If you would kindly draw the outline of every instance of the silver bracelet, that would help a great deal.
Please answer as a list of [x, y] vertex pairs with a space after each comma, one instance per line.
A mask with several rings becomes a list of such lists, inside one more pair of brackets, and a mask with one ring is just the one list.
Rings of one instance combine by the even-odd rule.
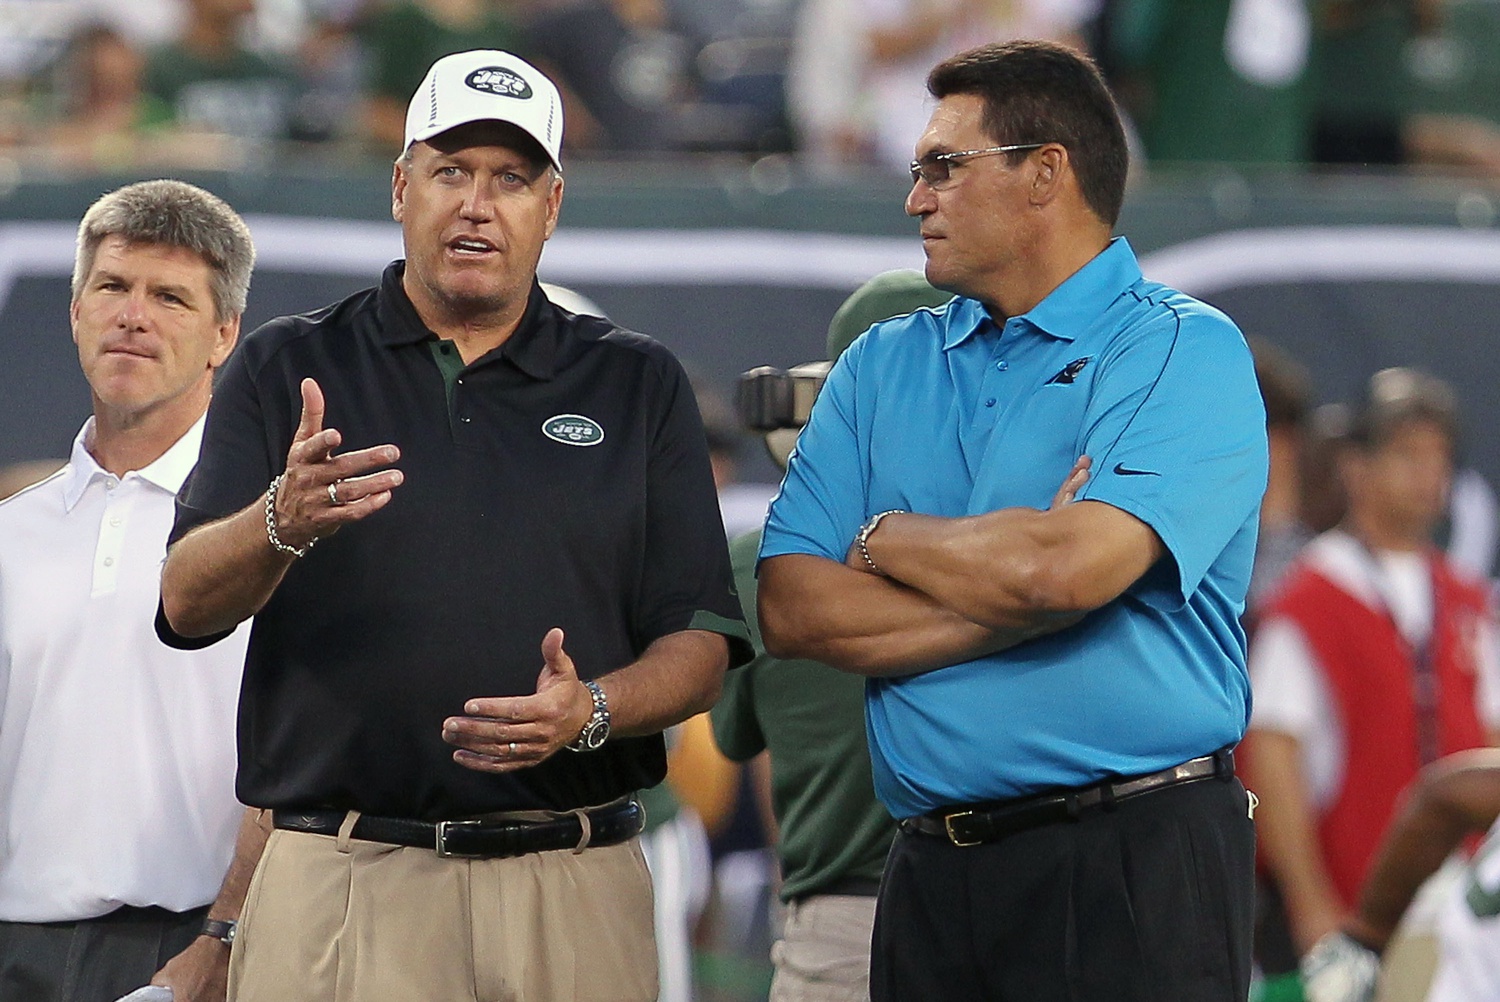
[[903, 509], [890, 509], [875, 514], [863, 525], [856, 536], [855, 543], [860, 554], [871, 573], [884, 576], [884, 572], [879, 568], [870, 556], [867, 545], [868, 540], [883, 519], [890, 515], [908, 512]]
[[284, 473], [273, 478], [266, 492], [265, 507], [265, 522], [268, 539], [272, 546], [279, 552], [291, 555], [298, 558], [304, 557], [317, 541], [317, 537], [312, 538], [301, 548], [293, 547], [282, 542], [278, 535], [275, 510], [276, 498], [284, 476]]

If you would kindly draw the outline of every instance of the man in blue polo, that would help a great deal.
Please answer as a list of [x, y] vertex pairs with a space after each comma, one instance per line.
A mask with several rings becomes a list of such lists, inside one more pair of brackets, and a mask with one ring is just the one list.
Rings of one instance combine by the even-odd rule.
[[[950, 304], [873, 326], [836, 364], [805, 428], [764, 534], [758, 602], [766, 646], [777, 657], [808, 657], [867, 677], [867, 719], [877, 792], [901, 825], [880, 893], [872, 955], [872, 999], [1242, 1001], [1248, 989], [1253, 845], [1250, 797], [1233, 777], [1230, 753], [1246, 726], [1249, 696], [1240, 623], [1268, 466], [1263, 414], [1249, 350], [1234, 324], [1212, 308], [1143, 278], [1128, 243], [1110, 236], [1123, 198], [1127, 158], [1117, 110], [1094, 65], [1068, 48], [1020, 41], [973, 50], [938, 65], [928, 80], [937, 108], [917, 144], [907, 212], [920, 220], [929, 282], [959, 294]], [[1092, 464], [1076, 502], [1049, 509], [1049, 501], [1081, 456]]]

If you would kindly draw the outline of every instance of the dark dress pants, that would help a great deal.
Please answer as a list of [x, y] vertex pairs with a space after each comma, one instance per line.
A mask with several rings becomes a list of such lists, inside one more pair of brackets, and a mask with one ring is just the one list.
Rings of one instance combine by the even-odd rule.
[[0, 1002], [114, 1002], [124, 994], [146, 985], [165, 963], [188, 946], [199, 933], [207, 913], [207, 906], [178, 914], [161, 908], [123, 908], [102, 917], [76, 922], [38, 923], [0, 922]]
[[934, 836], [902, 833], [892, 847], [879, 897], [872, 949], [872, 1002], [1244, 1002], [1248, 994], [1253, 914], [1254, 833], [1245, 790], [1237, 780], [1214, 778], [1172, 787], [1085, 812], [1078, 821], [1046, 825], [978, 846], [958, 847]]

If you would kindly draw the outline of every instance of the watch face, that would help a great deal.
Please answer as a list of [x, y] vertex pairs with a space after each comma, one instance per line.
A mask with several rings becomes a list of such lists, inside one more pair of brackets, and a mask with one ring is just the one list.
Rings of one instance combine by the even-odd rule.
[[610, 727], [608, 720], [598, 719], [591, 721], [584, 729], [580, 737], [579, 743], [588, 750], [596, 750], [602, 746], [608, 738]]

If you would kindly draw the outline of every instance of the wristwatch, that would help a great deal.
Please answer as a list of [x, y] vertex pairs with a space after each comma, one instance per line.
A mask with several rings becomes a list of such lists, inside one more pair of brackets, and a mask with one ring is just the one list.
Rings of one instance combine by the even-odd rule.
[[566, 746], [570, 750], [580, 752], [598, 750], [609, 737], [611, 716], [604, 691], [595, 681], [589, 680], [582, 683], [589, 689], [593, 702], [593, 711], [576, 738]]
[[219, 940], [227, 946], [232, 946], [237, 932], [237, 920], [227, 920], [205, 919], [199, 935], [206, 936]]

